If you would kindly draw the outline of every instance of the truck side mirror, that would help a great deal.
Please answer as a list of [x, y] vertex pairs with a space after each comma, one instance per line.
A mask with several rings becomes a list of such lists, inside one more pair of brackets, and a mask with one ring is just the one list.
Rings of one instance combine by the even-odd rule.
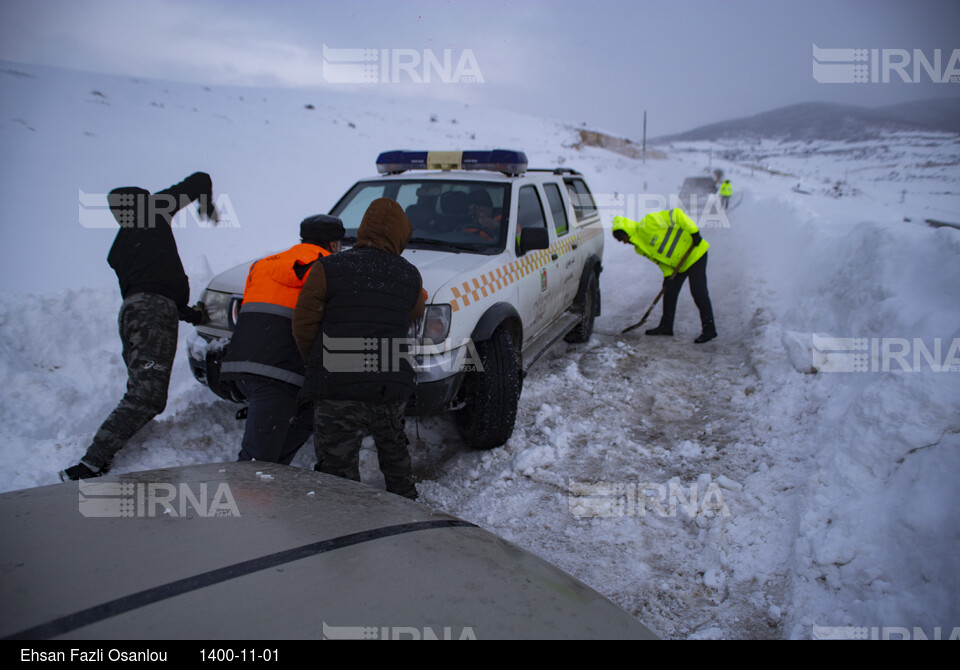
[[545, 227], [521, 228], [520, 241], [520, 255], [523, 255], [530, 251], [534, 250], [547, 249], [550, 245], [548, 231]]

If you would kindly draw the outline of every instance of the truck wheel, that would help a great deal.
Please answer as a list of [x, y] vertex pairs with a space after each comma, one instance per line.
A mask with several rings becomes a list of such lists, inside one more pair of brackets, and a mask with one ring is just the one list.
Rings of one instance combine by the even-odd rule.
[[584, 293], [582, 305], [582, 312], [583, 316], [580, 324], [568, 333], [565, 339], [569, 342], [574, 343], [581, 343], [589, 341], [592, 334], [595, 319], [600, 303], [600, 295], [598, 279], [596, 274], [591, 270], [587, 285]]
[[483, 371], [469, 372], [464, 381], [463, 395], [464, 407], [456, 412], [457, 427], [468, 446], [477, 449], [491, 449], [503, 445], [513, 432], [521, 389], [521, 380], [519, 360], [513, 340], [505, 330], [497, 329], [489, 340], [476, 343]]

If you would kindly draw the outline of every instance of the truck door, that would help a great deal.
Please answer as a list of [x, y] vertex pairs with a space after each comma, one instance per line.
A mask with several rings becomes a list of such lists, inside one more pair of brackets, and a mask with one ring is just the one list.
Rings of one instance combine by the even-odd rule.
[[527, 184], [520, 187], [518, 197], [516, 261], [519, 289], [520, 311], [524, 318], [524, 345], [531, 340], [543, 327], [549, 323], [555, 312], [555, 308], [551, 303], [551, 290], [559, 280], [557, 265], [551, 258], [551, 249], [530, 251], [520, 256], [519, 237], [522, 229], [539, 227], [547, 229], [547, 222], [540, 196], [535, 186]]
[[557, 243], [552, 250], [559, 256], [555, 262], [559, 276], [559, 281], [556, 311], [564, 310], [572, 304], [575, 299], [579, 286], [580, 274], [583, 263], [581, 246], [571, 223], [570, 210], [558, 184], [554, 183], [544, 183], [543, 187], [549, 207], [554, 230], [557, 238]]

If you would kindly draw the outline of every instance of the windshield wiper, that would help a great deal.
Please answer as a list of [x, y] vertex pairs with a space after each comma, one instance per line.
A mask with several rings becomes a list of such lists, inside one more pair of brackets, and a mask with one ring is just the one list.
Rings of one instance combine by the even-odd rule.
[[487, 249], [488, 245], [481, 244], [458, 243], [425, 238], [415, 238], [410, 239], [408, 247], [415, 244], [460, 252], [461, 251], [473, 253], [478, 253]]

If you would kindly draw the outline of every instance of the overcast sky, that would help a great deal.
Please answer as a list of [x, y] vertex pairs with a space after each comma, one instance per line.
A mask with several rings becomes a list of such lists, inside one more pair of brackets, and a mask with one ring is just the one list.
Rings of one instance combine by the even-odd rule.
[[[939, 49], [942, 73], [960, 45], [960, 0], [672, 0], [516, 0], [509, 2], [490, 0], [347, 0], [327, 1], [261, 0], [0, 0], [0, 58], [12, 61], [209, 84], [329, 88], [381, 95], [414, 95], [493, 105], [589, 125], [639, 140], [643, 110], [648, 110], [648, 135], [653, 137], [799, 102], [824, 101], [877, 106], [928, 97], [960, 97], [960, 83], [934, 84], [922, 70], [918, 83], [904, 83], [894, 74], [890, 83], [818, 83], [812, 76], [812, 47], [832, 48], [922, 51], [932, 64]], [[426, 59], [434, 57], [441, 63], [448, 49], [453, 73], [459, 63], [471, 81], [444, 81], [433, 67], [431, 84], [415, 83], [409, 72], [392, 68], [393, 59], [422, 61], [411, 70], [422, 78]], [[323, 48], [377, 50], [376, 60], [364, 61], [331, 51], [325, 64]], [[331, 83], [335, 78], [351, 77], [365, 65], [378, 83]]]

